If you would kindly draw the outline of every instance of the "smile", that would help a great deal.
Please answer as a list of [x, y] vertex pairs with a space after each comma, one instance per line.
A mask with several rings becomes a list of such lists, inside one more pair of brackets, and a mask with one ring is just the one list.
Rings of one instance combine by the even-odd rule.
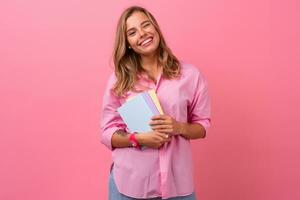
[[141, 43], [139, 44], [142, 46], [146, 46], [152, 42], [153, 39], [154, 38], [150, 37], [146, 39]]

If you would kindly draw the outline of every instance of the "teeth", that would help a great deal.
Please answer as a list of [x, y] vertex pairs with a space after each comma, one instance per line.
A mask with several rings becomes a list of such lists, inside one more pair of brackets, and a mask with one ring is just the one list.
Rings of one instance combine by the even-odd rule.
[[153, 38], [150, 38], [146, 40], [140, 45], [143, 45], [153, 40], [151, 39]]

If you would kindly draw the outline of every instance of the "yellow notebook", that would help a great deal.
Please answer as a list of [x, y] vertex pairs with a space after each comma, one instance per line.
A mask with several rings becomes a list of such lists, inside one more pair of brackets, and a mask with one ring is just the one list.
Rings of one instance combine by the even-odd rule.
[[152, 90], [148, 91], [148, 92], [152, 99], [154, 103], [160, 114], [164, 114], [164, 113], [161, 106], [158, 98], [154, 90]]

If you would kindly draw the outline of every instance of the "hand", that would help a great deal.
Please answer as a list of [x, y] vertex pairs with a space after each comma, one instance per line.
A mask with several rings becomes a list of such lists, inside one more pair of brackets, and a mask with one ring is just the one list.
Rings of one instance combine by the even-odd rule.
[[171, 117], [167, 115], [159, 115], [152, 117], [152, 121], [149, 123], [152, 128], [153, 131], [157, 131], [163, 133], [169, 134], [170, 136], [179, 134], [182, 132], [183, 124], [180, 123]]
[[151, 132], [144, 133], [140, 133], [136, 134], [136, 139], [140, 145], [145, 146], [152, 148], [153, 148], [157, 149], [161, 147], [164, 143], [172, 141], [171, 140], [171, 139], [167, 134], [158, 132], [156, 131], [149, 131]]

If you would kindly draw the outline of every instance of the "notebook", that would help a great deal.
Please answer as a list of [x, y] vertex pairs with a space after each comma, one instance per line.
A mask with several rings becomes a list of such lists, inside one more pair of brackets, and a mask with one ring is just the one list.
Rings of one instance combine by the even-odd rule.
[[154, 103], [160, 114], [164, 114], [164, 113], [161, 106], [158, 98], [156, 92], [155, 94], [155, 90], [149, 90], [148, 93], [151, 97], [153, 102], [154, 102]]
[[150, 96], [147, 92], [143, 92], [126, 102], [120, 107], [117, 110], [130, 131], [131, 132], [147, 132], [152, 130], [149, 124], [149, 123], [154, 115], [158, 115], [160, 113], [159, 112], [152, 100]]
[[155, 115], [159, 115], [160, 113], [158, 109], [153, 101], [153, 100], [148, 92], [145, 92], [141, 93], [141, 94], [146, 102], [153, 113]]

